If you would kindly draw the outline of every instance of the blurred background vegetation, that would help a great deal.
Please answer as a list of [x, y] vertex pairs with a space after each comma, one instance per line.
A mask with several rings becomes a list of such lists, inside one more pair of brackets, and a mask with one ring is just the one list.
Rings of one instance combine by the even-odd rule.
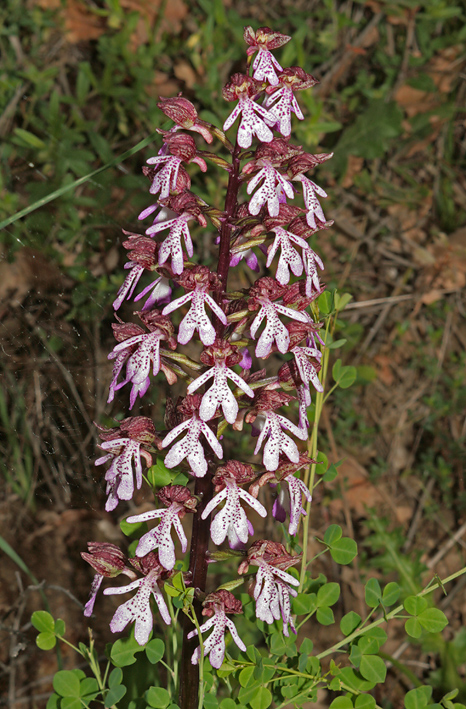
[[[343, 341], [335, 355], [357, 368], [357, 380], [352, 390], [337, 390], [325, 406], [321, 448], [332, 462], [344, 459], [335, 482], [318, 492], [313, 534], [331, 522], [339, 523], [364, 546], [363, 556], [347, 578], [341, 613], [356, 607], [367, 574], [402, 582], [411, 593], [433, 571], [446, 575], [464, 565], [466, 394], [464, 376], [466, 333], [464, 285], [466, 281], [466, 64], [465, 0], [344, 0], [261, 0], [257, 2], [210, 0], [3, 0], [0, 9], [0, 321], [2, 346], [0, 407], [1, 533], [37, 577], [60, 587], [48, 592], [58, 614], [66, 615], [78, 638], [84, 632], [79, 606], [66, 595], [67, 588], [85, 601], [90, 576], [78, 557], [87, 540], [119, 541], [118, 517], [102, 513], [102, 471], [94, 468], [96, 438], [93, 422], [108, 423], [125, 412], [126, 395], [105, 406], [112, 367], [106, 358], [111, 346], [112, 299], [122, 280], [121, 228], [137, 230], [137, 214], [151, 202], [141, 167], [158, 149], [158, 139], [121, 162], [118, 158], [168, 123], [156, 105], [158, 98], [182, 93], [196, 104], [201, 117], [220, 126], [232, 108], [222, 100], [221, 88], [232, 72], [244, 70], [243, 27], [267, 25], [293, 37], [277, 56], [283, 66], [300, 65], [321, 83], [299, 97], [307, 120], [294, 123], [293, 141], [311, 152], [334, 151], [336, 156], [318, 171], [317, 181], [330, 193], [323, 210], [336, 224], [315, 241], [325, 262], [327, 287], [351, 293], [353, 298], [339, 319], [337, 336]], [[0, 683], [13, 703], [40, 702], [50, 669], [28, 644], [27, 611], [37, 606], [15, 573], [16, 565], [8, 558], [0, 574]], [[444, 602], [452, 623], [447, 639], [406, 649], [394, 633], [390, 651], [443, 691], [454, 682], [464, 687], [466, 635], [462, 629], [466, 607], [461, 585]], [[202, 178], [195, 169], [192, 189], [219, 208], [224, 177], [212, 169]], [[163, 381], [144, 404], [143, 413], [162, 419]], [[214, 256], [213, 235], [198, 232], [198, 255], [207, 264]], [[390, 677], [392, 699], [377, 698], [384, 706], [397, 705], [397, 690], [406, 680], [395, 666]], [[56, 191], [60, 196], [14, 222], [8, 218]], [[76, 187], [73, 182], [108, 166]], [[239, 282], [247, 285], [247, 274], [238, 269]], [[94, 629], [105, 638], [105, 621]], [[331, 579], [332, 568], [321, 569]]]

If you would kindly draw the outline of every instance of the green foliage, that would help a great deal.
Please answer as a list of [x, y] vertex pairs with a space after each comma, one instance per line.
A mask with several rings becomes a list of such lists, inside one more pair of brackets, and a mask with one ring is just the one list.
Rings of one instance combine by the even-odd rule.
[[359, 114], [354, 124], [347, 129], [336, 145], [334, 159], [331, 167], [339, 174], [345, 171], [348, 157], [352, 155], [372, 160], [383, 156], [388, 150], [393, 139], [399, 137], [402, 132], [402, 125], [403, 113], [397, 104], [393, 102], [387, 102], [381, 99], [374, 99], [363, 112]]
[[[63, 94], [58, 67], [45, 65], [41, 48], [56, 22], [53, 13], [36, 8], [32, 15], [20, 11], [19, 3], [7, 0], [1, 35], [9, 81], [0, 83], [0, 96], [6, 106], [25, 82], [31, 99], [25, 111], [16, 113], [14, 127], [4, 144], [5, 163], [2, 184], [2, 218], [57, 191], [50, 209], [31, 212], [24, 221], [15, 221], [3, 235], [12, 252], [21, 244], [40, 246], [74, 280], [71, 317], [91, 320], [107, 306], [115, 285], [107, 275], [95, 280], [90, 268], [94, 256], [102, 256], [113, 241], [101, 235], [127, 221], [124, 209], [113, 213], [116, 156], [165, 122], [146, 87], [152, 83], [153, 72], [172, 68], [178, 58], [193, 67], [202, 83], [195, 86], [201, 117], [219, 124], [230, 110], [219, 96], [225, 66], [235, 66], [243, 53], [242, 29], [244, 22], [235, 8], [217, 0], [202, 0], [190, 9], [191, 37], [154, 35], [134, 52], [129, 41], [137, 21], [137, 13], [126, 13], [118, 0], [107, 1], [92, 8], [107, 24], [107, 31], [94, 43], [96, 62], [81, 61], [70, 69], [69, 94]], [[433, 675], [434, 685], [444, 687], [465, 660], [465, 636], [447, 644], [439, 635], [448, 620], [422, 588], [424, 567], [418, 556], [403, 553], [404, 534], [374, 512], [367, 526], [369, 534], [364, 542], [363, 568], [379, 574], [365, 583], [364, 598], [369, 610], [364, 618], [352, 609], [340, 618], [340, 584], [307, 571], [291, 609], [300, 618], [327, 626], [338, 620], [343, 638], [316, 655], [311, 639], [305, 638], [298, 647], [295, 636], [285, 637], [277, 624], [254, 623], [253, 605], [246, 606], [244, 623], [252, 640], [245, 654], [229, 656], [237, 650], [228, 644], [226, 660], [218, 673], [204, 662], [205, 709], [263, 709], [316, 702], [319, 687], [341, 694], [331, 702], [332, 709], [375, 709], [374, 689], [386, 680], [386, 666], [381, 649], [387, 638], [384, 628], [392, 619], [405, 620], [406, 635], [443, 653], [445, 676]], [[74, 648], [88, 664], [92, 677], [79, 670], [60, 670], [55, 676], [47, 709], [81, 709], [96, 700], [107, 709], [117, 705], [134, 709], [145, 706], [175, 709], [179, 642], [172, 626], [164, 638], [154, 637], [142, 649], [132, 635], [115, 640], [107, 649], [107, 668], [102, 672], [92, 643]], [[298, 127], [297, 137], [304, 147], [337, 144], [332, 170], [343, 177], [349, 156], [372, 160], [383, 157], [404, 140], [403, 112], [389, 97], [395, 84], [403, 52], [386, 53], [378, 46], [373, 50], [377, 73], [358, 68], [351, 86], [346, 86], [327, 113], [320, 98], [302, 98], [312, 110], [311, 118]], [[311, 26], [305, 13], [291, 7], [281, 29], [294, 36], [281, 55], [283, 63], [325, 64], [339, 45], [341, 29], [354, 21], [325, 2], [315, 9]], [[409, 56], [409, 69], [424, 64], [440, 48], [466, 37], [458, 25], [463, 10], [442, 0], [407, 4], [413, 9], [413, 31], [422, 56]], [[343, 423], [336, 426], [338, 445], [344, 448], [349, 439], [364, 440], [370, 432], [345, 390], [376, 378], [375, 370], [368, 366], [347, 366], [340, 357], [331, 366], [332, 389]], [[338, 318], [353, 296], [329, 288], [318, 298], [316, 306], [332, 326], [325, 335], [328, 352], [350, 347], [362, 334]], [[9, 433], [10, 456], [23, 466], [9, 481], [16, 493], [27, 499], [31, 486], [33, 459], [21, 454], [15, 436], [24, 413], [18, 408], [12, 424], [11, 412], [0, 397], [0, 415]], [[357, 555], [357, 543], [332, 523], [318, 542], [336, 565], [349, 565]], [[65, 637], [65, 625], [45, 611], [36, 611], [31, 619], [40, 649], [49, 650]], [[174, 616], [193, 613], [194, 589], [186, 586], [180, 571], [164, 585]], [[434, 705], [431, 686], [407, 691], [405, 709], [423, 709], [427, 706], [461, 709], [453, 690]], [[457, 215], [452, 207], [452, 180], [446, 169], [441, 169], [436, 198], [444, 225], [453, 226]], [[131, 205], [131, 215], [144, 206], [138, 191], [144, 180], [130, 174], [118, 179], [119, 203]], [[159, 457], [146, 475], [153, 490], [170, 483], [185, 484], [189, 478], [171, 472]], [[32, 61], [18, 71], [12, 45], [4, 40], [7, 35], [28, 37]], [[435, 432], [441, 410], [450, 404], [433, 391], [425, 400], [430, 412], [424, 428]], [[424, 462], [447, 491], [450, 470], [442, 456]], [[316, 471], [323, 486], [337, 477], [339, 463], [330, 464], [323, 453]], [[419, 138], [432, 129], [430, 117], [426, 114], [409, 119], [413, 137]], [[427, 71], [409, 80], [413, 87], [432, 93], [436, 87]], [[455, 410], [464, 411], [459, 377], [442, 383], [453, 392]], [[124, 520], [120, 529], [136, 543], [148, 525], [130, 525]], [[329, 671], [321, 669], [320, 659], [343, 652], [352, 666], [340, 666], [331, 659]], [[19, 191], [9, 165], [27, 165], [26, 180]], [[434, 114], [452, 122], [455, 115], [454, 105], [445, 104]], [[379, 178], [366, 172], [359, 185], [374, 189]], [[144, 690], [138, 686], [136, 665], [155, 670], [144, 675]], [[212, 179], [204, 190], [215, 197], [223, 177]], [[405, 4], [382, 2], [387, 12], [402, 13]], [[92, 107], [98, 106], [101, 123], [96, 133]], [[446, 37], [430, 30], [448, 22]], [[145, 158], [141, 155], [124, 165], [129, 171]], [[170, 691], [158, 684], [165, 673]], [[395, 201], [392, 185], [385, 199]], [[75, 180], [83, 177], [78, 195]], [[401, 596], [403, 604], [393, 608]]]
[[339, 564], [345, 565], [350, 564], [357, 554], [357, 543], [351, 538], [342, 536], [342, 528], [338, 525], [333, 524], [329, 526], [324, 535], [323, 543], [327, 546], [334, 561]]

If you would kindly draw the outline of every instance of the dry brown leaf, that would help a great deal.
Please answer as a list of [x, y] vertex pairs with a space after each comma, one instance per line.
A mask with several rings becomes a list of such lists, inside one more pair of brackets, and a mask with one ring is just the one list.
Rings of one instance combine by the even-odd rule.
[[[369, 475], [365, 468], [352, 456], [348, 455], [341, 464], [338, 469], [338, 476], [336, 480], [341, 482], [343, 485], [345, 500], [351, 510], [355, 512], [358, 517], [367, 517], [367, 508], [380, 507], [388, 497], [388, 493], [383, 483], [378, 483], [376, 487], [369, 479]], [[344, 503], [343, 499], [335, 499], [330, 504], [331, 513], [335, 514], [340, 513], [344, 508]]]
[[444, 235], [439, 238], [435, 243], [427, 245], [427, 251], [430, 255], [431, 259], [431, 263], [422, 275], [424, 280], [430, 285], [429, 293], [436, 290], [459, 290], [465, 287], [466, 283], [466, 228], [461, 228], [448, 237]]
[[192, 67], [187, 61], [181, 61], [174, 65], [174, 73], [177, 78], [185, 82], [186, 86], [191, 89], [195, 84], [199, 82], [199, 80], [196, 73]]
[[[0, 301], [7, 302], [11, 305], [18, 305], [22, 303], [27, 294], [31, 291], [38, 293], [56, 292], [64, 287], [69, 281], [62, 275], [57, 267], [43, 254], [36, 250], [26, 247], [18, 251], [13, 262], [5, 260], [0, 261]], [[5, 258], [1, 253], [0, 258]]]
[[154, 71], [152, 83], [146, 87], [146, 91], [152, 98], [165, 97], [171, 97], [178, 94], [181, 89], [180, 84], [170, 79], [169, 79], [165, 73], [158, 71]]
[[434, 109], [441, 104], [436, 95], [430, 92], [422, 91], [418, 89], [414, 88], [407, 84], [402, 84], [396, 92], [394, 98], [398, 105], [406, 111], [406, 113], [410, 118], [420, 113], [424, 113]]
[[[158, 27], [156, 39], [160, 39], [162, 33], [178, 34], [182, 28], [182, 21], [188, 13], [188, 9], [183, 0], [172, 0], [164, 6], [162, 0], [121, 0], [121, 7], [127, 13], [138, 11], [140, 15], [136, 28], [131, 37], [131, 47], [133, 51], [153, 38], [151, 32], [157, 21], [160, 9], [163, 8], [163, 16]], [[59, 0], [31, 0], [33, 4], [38, 5], [44, 9], [57, 9], [63, 21], [67, 41], [73, 44], [97, 39], [108, 30], [107, 19], [92, 12], [85, 0], [67, 0], [64, 4]]]
[[[130, 12], [139, 11], [140, 17], [135, 31], [131, 37], [131, 44], [133, 50], [140, 46], [147, 43], [151, 38], [151, 30], [158, 18], [160, 7], [163, 5], [162, 0], [121, 0], [121, 7]], [[187, 14], [188, 9], [183, 0], [171, 0], [165, 5], [163, 17], [160, 23], [155, 40], [159, 40], [163, 32], [174, 34], [178, 34], [182, 28], [182, 21]]]
[[377, 366], [377, 374], [380, 381], [387, 386], [391, 386], [395, 380], [395, 376], [391, 366], [393, 362], [393, 358], [391, 356], [379, 354], [374, 357], [374, 360]]
[[62, 10], [62, 15], [64, 20], [65, 34], [67, 41], [73, 44], [91, 40], [98, 39], [106, 30], [106, 20], [91, 12], [81, 0], [68, 0]]
[[355, 175], [359, 173], [362, 169], [364, 164], [364, 158], [359, 157], [351, 155], [348, 158], [348, 164], [346, 173], [342, 183], [342, 188], [350, 188], [353, 184], [353, 179]]

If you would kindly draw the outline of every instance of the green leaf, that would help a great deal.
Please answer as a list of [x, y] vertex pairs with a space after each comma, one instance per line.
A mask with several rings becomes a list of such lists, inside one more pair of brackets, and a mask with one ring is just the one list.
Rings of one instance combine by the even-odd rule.
[[299, 693], [298, 678], [294, 679], [296, 680], [292, 680], [287, 684], [280, 688], [281, 693], [284, 698], [291, 698]]
[[335, 291], [334, 296], [335, 304], [335, 308], [340, 311], [344, 309], [349, 303], [353, 298], [353, 296], [349, 293], [342, 293], [341, 295]]
[[340, 622], [340, 628], [342, 633], [346, 636], [350, 635], [359, 625], [361, 621], [361, 616], [354, 612], [355, 611], [351, 611], [343, 616]]
[[171, 580], [173, 586], [178, 590], [183, 591], [185, 590], [185, 586], [182, 572], [178, 572]]
[[317, 302], [320, 312], [324, 315], [328, 315], [332, 311], [333, 307], [333, 294], [328, 291], [324, 291], [317, 300]]
[[37, 646], [42, 650], [46, 651], [54, 648], [56, 644], [57, 640], [55, 634], [55, 633], [46, 632], [42, 632], [37, 636], [36, 641]]
[[238, 697], [241, 703], [247, 704], [256, 696], [258, 689], [256, 685], [252, 687], [243, 687], [239, 690]]
[[119, 639], [114, 642], [111, 651], [110, 657], [114, 665], [118, 667], [123, 667], [131, 665], [136, 662], [135, 653], [145, 650], [136, 641], [132, 635], [131, 637]]
[[367, 582], [365, 586], [365, 601], [367, 605], [371, 608], [377, 608], [380, 604], [382, 598], [382, 594], [380, 584], [378, 580], [374, 578], [370, 578]]
[[373, 640], [377, 643], [378, 650], [387, 640], [387, 634], [381, 627], [375, 627], [365, 631], [363, 638]]
[[342, 366], [342, 361], [341, 359], [337, 359], [334, 364], [332, 370], [332, 376], [335, 382], [338, 383], [338, 380], [341, 372]]
[[173, 476], [169, 469], [165, 466], [162, 458], [157, 458], [156, 463], [150, 467], [147, 472], [147, 476], [149, 483], [153, 487], [162, 487], [171, 483]]
[[63, 697], [60, 702], [60, 709], [82, 709], [82, 701], [80, 697]]
[[302, 654], [309, 655], [313, 650], [313, 643], [311, 639], [309, 638], [304, 638], [300, 646], [299, 652]]
[[20, 139], [20, 144], [25, 144], [28, 146], [41, 149], [45, 149], [46, 145], [43, 140], [42, 140], [32, 133], [26, 130], [19, 128], [15, 128], [14, 131], [15, 135]]
[[333, 691], [340, 691], [341, 689], [341, 683], [339, 679], [337, 678], [333, 678], [328, 684], [327, 686], [328, 690]]
[[49, 698], [46, 705], [46, 709], [59, 709], [60, 703], [59, 705], [60, 699], [60, 698], [57, 694], [53, 693]]
[[414, 616], [418, 615], [427, 608], [428, 604], [425, 598], [418, 596], [408, 596], [404, 601], [403, 605], [406, 611], [410, 614]]
[[109, 143], [103, 136], [98, 133], [94, 131], [88, 131], [88, 137], [90, 142], [95, 151], [103, 163], [107, 163], [113, 160], [114, 156]]
[[318, 464], [316, 470], [317, 468], [317, 472], [321, 467], [324, 471], [328, 468], [328, 458], [327, 456], [324, 452], [320, 451], [317, 454], [316, 459]]
[[441, 701], [443, 702], [447, 701], [451, 701], [453, 699], [458, 695], [460, 689], [456, 688], [452, 690], [445, 695], [444, 696]]
[[340, 174], [345, 172], [348, 155], [356, 156], [371, 160], [382, 158], [391, 145], [391, 140], [399, 136], [402, 131], [403, 112], [395, 102], [387, 102], [381, 98], [372, 100], [366, 110], [359, 114], [354, 124], [344, 131], [335, 148], [335, 157], [331, 166]]
[[109, 676], [108, 680], [108, 684], [109, 688], [112, 688], [120, 684], [121, 684], [123, 678], [123, 674], [122, 670], [118, 667], [117, 667], [112, 670], [112, 671]]
[[58, 619], [55, 621], [55, 625], [54, 629], [57, 636], [62, 637], [64, 636], [66, 631], [66, 627], [65, 623], [62, 619]]
[[117, 684], [109, 690], [105, 698], [105, 702], [104, 703], [105, 709], [108, 709], [119, 702], [127, 692], [127, 688], [121, 684]]
[[404, 698], [404, 702], [406, 709], [422, 709], [428, 705], [432, 694], [432, 687], [425, 685], [414, 689], [407, 692]]
[[315, 593], [309, 594], [300, 593], [297, 597], [292, 599], [293, 612], [299, 615], [307, 615], [314, 611], [316, 607], [317, 603], [317, 598]]
[[331, 583], [327, 583], [320, 587], [317, 594], [317, 604], [319, 607], [324, 606], [331, 606], [335, 604], [338, 600], [340, 596], [340, 587], [338, 583], [332, 582]]
[[358, 644], [353, 644], [351, 648], [351, 649], [349, 657], [351, 663], [358, 669], [362, 658], [362, 653], [360, 649]]
[[334, 615], [332, 609], [326, 606], [322, 606], [317, 609], [316, 615], [316, 619], [318, 623], [325, 626], [329, 625], [335, 622], [334, 619]]
[[359, 669], [363, 677], [368, 680], [375, 683], [382, 683], [385, 681], [387, 670], [385, 663], [381, 658], [375, 655], [364, 655], [361, 660]]
[[86, 677], [80, 681], [80, 697], [86, 697], [92, 694], [99, 694], [99, 686], [96, 679], [93, 677]]
[[348, 340], [344, 338], [340, 338], [342, 339], [335, 340], [332, 342], [330, 342], [326, 345], [327, 349], [332, 350], [338, 349], [342, 347], [347, 341]]
[[343, 389], [346, 389], [352, 386], [356, 380], [357, 376], [357, 371], [356, 367], [352, 366], [345, 366], [341, 368], [339, 374], [338, 379], [334, 378], [339, 387]]
[[267, 709], [272, 702], [272, 695], [270, 691], [265, 687], [259, 687], [256, 696], [251, 700], [249, 702], [252, 708], [253, 709]]
[[356, 698], [355, 705], [355, 709], [374, 709], [376, 703], [375, 699], [372, 695], [366, 694], [361, 694]]
[[55, 628], [55, 623], [54, 619], [52, 615], [46, 611], [35, 611], [31, 617], [31, 622], [34, 628], [40, 632], [54, 632]]
[[338, 525], [332, 523], [327, 529], [324, 535], [324, 541], [327, 545], [331, 547], [337, 541], [342, 537], [342, 528]]
[[351, 698], [347, 695], [342, 695], [344, 696], [339, 696], [334, 699], [330, 704], [329, 709], [353, 709], [353, 704]]
[[407, 634], [411, 637], [416, 638], [416, 639], [420, 637], [422, 633], [422, 627], [417, 617], [413, 617], [408, 619], [405, 623], [405, 630]]
[[384, 588], [382, 596], [382, 601], [385, 606], [389, 606], [393, 605], [397, 602], [400, 595], [401, 590], [399, 585], [395, 582], [389, 582]]
[[335, 562], [342, 565], [348, 565], [356, 556], [358, 551], [356, 541], [348, 537], [344, 537], [331, 544], [330, 553]]
[[447, 617], [445, 615], [440, 609], [434, 608], [429, 608], [418, 614], [418, 620], [422, 627], [430, 633], [437, 633], [442, 631], [448, 623]]
[[80, 680], [75, 671], [67, 670], [61, 670], [56, 673], [53, 679], [53, 687], [56, 693], [63, 697], [80, 697]]
[[130, 537], [135, 537], [140, 538], [144, 534], [148, 532], [148, 527], [147, 522], [129, 523], [125, 520], [120, 520], [120, 527], [122, 531], [125, 536]]
[[232, 591], [237, 588], [244, 583], [245, 578], [240, 578], [232, 580], [220, 585], [217, 589], [218, 590], [223, 589], [228, 591]]
[[330, 482], [334, 480], [337, 476], [338, 474], [337, 466], [333, 463], [332, 462], [326, 471], [323, 475], [322, 480], [325, 482]]
[[352, 689], [356, 690], [360, 692], [366, 691], [370, 691], [375, 685], [375, 683], [367, 680], [351, 667], [344, 667], [341, 668], [338, 676], [342, 683], [343, 683]]
[[223, 699], [220, 705], [220, 709], [237, 709], [238, 706], [234, 700], [229, 698]]
[[262, 657], [255, 645], [249, 645], [246, 650], [246, 654], [249, 660], [253, 663], [258, 664], [262, 663]]
[[204, 701], [203, 705], [205, 709], [218, 709], [218, 699], [216, 695], [211, 693], [209, 693], [204, 695]]
[[254, 686], [259, 682], [254, 678], [254, 674], [255, 666], [249, 666], [242, 669], [238, 677], [240, 685], [243, 687]]
[[145, 647], [145, 651], [148, 659], [151, 664], [155, 664], [159, 662], [163, 657], [165, 652], [165, 646], [164, 641], [159, 638], [155, 638], [150, 641]]
[[152, 687], [144, 693], [144, 697], [150, 706], [156, 709], [165, 709], [170, 703], [170, 696], [169, 692], [165, 689], [160, 687]]
[[287, 647], [285, 643], [281, 632], [275, 632], [270, 637], [270, 650], [272, 654], [280, 656], [284, 655], [286, 653]]
[[358, 646], [362, 654], [366, 655], [370, 655], [375, 654], [380, 650], [380, 644], [377, 638], [364, 635], [358, 642]]

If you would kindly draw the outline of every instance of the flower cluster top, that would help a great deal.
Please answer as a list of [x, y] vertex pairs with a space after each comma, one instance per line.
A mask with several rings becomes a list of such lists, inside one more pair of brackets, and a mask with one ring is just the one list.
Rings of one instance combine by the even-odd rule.
[[[223, 89], [223, 98], [235, 105], [221, 130], [200, 119], [194, 105], [181, 95], [160, 100], [158, 107], [174, 124], [169, 131], [159, 131], [163, 143], [157, 155], [149, 158], [144, 170], [154, 202], [138, 216], [146, 225], [144, 234], [124, 232], [127, 274], [113, 304], [117, 312], [126, 300], [143, 303], [135, 321], [125, 322], [117, 315], [113, 327], [116, 343], [108, 358], [114, 362], [108, 402], [124, 389], [131, 410], [139, 398], [144, 398], [160, 372], [171, 386], [179, 379], [186, 382], [185, 396], [167, 402], [164, 430], [156, 431], [152, 420], [142, 416], [128, 417], [112, 428], [100, 428], [102, 454], [95, 465], [106, 464], [107, 511], [111, 512], [143, 485], [143, 463], [149, 468], [158, 454], [169, 471], [189, 473], [196, 486], [171, 484], [157, 490], [159, 508], [129, 517], [128, 523], [157, 522], [140, 539], [133, 559], [111, 544], [90, 543], [85, 558], [97, 572], [85, 613], [91, 615], [102, 578], [126, 574], [130, 584], [105, 589], [104, 594], [137, 593], [117, 609], [110, 627], [115, 633], [134, 620], [136, 642], [146, 644], [153, 624], [150, 598], [154, 598], [164, 623], [172, 623], [162, 589], [177, 565], [174, 531], [185, 554], [188, 544], [181, 520], [189, 513], [209, 521], [214, 545], [227, 544], [242, 556], [240, 575], [257, 566], [251, 589], [258, 618], [269, 624], [281, 619], [284, 634], [295, 632], [289, 602], [299, 584], [288, 569], [300, 560], [272, 540], [253, 540], [254, 529], [247, 515], [267, 516], [266, 498], [260, 500], [263, 488], [270, 485], [278, 494], [271, 513], [295, 536], [309, 492], [298, 473], [311, 463], [302, 444], [308, 437], [307, 409], [311, 402], [310, 387], [322, 391], [319, 377], [322, 340], [310, 306], [326, 286], [320, 281], [324, 263], [311, 246], [311, 236], [329, 227], [320, 201], [327, 193], [311, 178], [315, 168], [330, 158], [331, 154], [310, 154], [290, 141], [293, 116], [303, 120], [298, 95], [318, 82], [300, 67], [283, 68], [272, 53], [291, 39], [264, 26], [255, 31], [249, 27], [244, 30], [248, 61], [247, 73], [235, 73]], [[199, 631], [213, 631], [203, 645], [213, 667], [221, 667], [225, 651], [224, 633], [228, 629], [239, 648], [246, 649], [228, 615], [241, 612], [241, 604], [230, 591], [222, 589], [203, 596], [204, 615], [209, 616]], [[193, 170], [207, 171], [206, 159], [229, 173], [224, 209], [208, 204], [190, 189]], [[194, 224], [198, 234], [218, 232], [219, 258], [216, 271], [199, 263], [191, 231]], [[240, 462], [222, 434], [228, 426], [240, 433], [248, 425], [257, 442], [249, 444], [251, 462]], [[263, 274], [241, 291], [227, 291], [227, 275], [243, 260], [254, 271]], [[198, 147], [194, 136], [210, 144], [217, 138], [231, 155], [230, 161]], [[287, 356], [277, 373], [271, 376], [260, 364], [274, 354]], [[198, 481], [207, 477], [215, 488], [209, 500], [196, 495]], [[297, 422], [283, 412], [295, 401]], [[239, 119], [236, 141], [225, 135]], [[199, 663], [200, 651], [195, 651], [191, 662]]]

